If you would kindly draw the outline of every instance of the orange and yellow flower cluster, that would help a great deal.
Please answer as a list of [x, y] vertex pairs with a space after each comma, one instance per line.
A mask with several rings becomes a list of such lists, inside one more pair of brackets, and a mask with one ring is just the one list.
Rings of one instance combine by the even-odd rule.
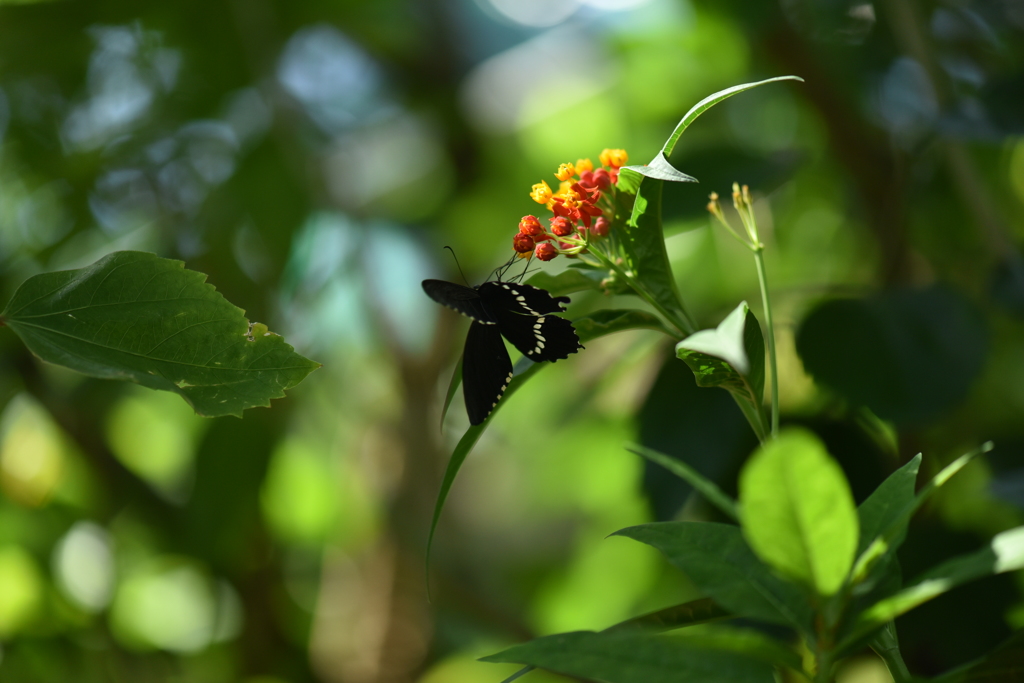
[[554, 215], [548, 219], [549, 227], [545, 229], [538, 218], [532, 215], [525, 216], [519, 223], [519, 232], [513, 237], [513, 248], [522, 259], [535, 254], [540, 260], [549, 261], [559, 254], [572, 256], [585, 250], [591, 239], [607, 236], [611, 226], [610, 216], [614, 215], [611, 202], [606, 195], [614, 192], [620, 168], [628, 163], [628, 155], [623, 149], [605, 149], [599, 156], [600, 167], [595, 170], [591, 159], [580, 159], [574, 164], [570, 162], [561, 164], [554, 175], [560, 182], [558, 191], [554, 192], [545, 180], [532, 186], [530, 197], [536, 202], [545, 206]]

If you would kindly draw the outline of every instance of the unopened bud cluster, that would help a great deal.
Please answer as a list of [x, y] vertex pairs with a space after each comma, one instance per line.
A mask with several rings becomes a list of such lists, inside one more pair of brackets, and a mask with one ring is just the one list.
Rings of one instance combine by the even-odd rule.
[[545, 206], [553, 214], [548, 220], [549, 225], [546, 229], [535, 215], [524, 216], [519, 225], [519, 232], [513, 237], [513, 248], [522, 259], [534, 254], [539, 260], [548, 261], [560, 254], [572, 256], [586, 251], [591, 239], [607, 237], [611, 228], [610, 216], [614, 216], [613, 206], [608, 194], [614, 194], [620, 168], [628, 163], [628, 154], [622, 149], [605, 149], [598, 158], [601, 166], [596, 169], [590, 159], [581, 159], [574, 163], [568, 162], [560, 165], [554, 175], [560, 182], [558, 192], [553, 191], [545, 180], [532, 186], [530, 196], [534, 201]]

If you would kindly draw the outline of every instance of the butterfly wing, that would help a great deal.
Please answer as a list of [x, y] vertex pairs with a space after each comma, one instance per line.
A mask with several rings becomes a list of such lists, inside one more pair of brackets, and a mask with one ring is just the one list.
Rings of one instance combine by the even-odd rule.
[[465, 345], [463, 359], [463, 390], [468, 417], [472, 425], [477, 425], [483, 422], [492, 411], [503, 394], [512, 378], [513, 370], [511, 361], [497, 325], [474, 321], [470, 326]]
[[570, 300], [566, 297], [553, 297], [545, 290], [523, 284], [496, 282], [488, 282], [478, 288], [484, 304], [497, 323], [499, 331], [522, 353], [536, 362], [564, 359], [582, 347], [570, 321], [552, 314], [564, 310], [564, 304]]
[[571, 300], [567, 297], [554, 297], [546, 290], [525, 284], [508, 282], [485, 282], [477, 288], [478, 293], [489, 311], [500, 309], [533, 316], [564, 312], [566, 306]]
[[488, 312], [477, 289], [472, 288], [445, 281], [429, 279], [422, 282], [422, 286], [426, 294], [435, 301], [460, 313], [475, 320], [491, 324], [495, 322]]

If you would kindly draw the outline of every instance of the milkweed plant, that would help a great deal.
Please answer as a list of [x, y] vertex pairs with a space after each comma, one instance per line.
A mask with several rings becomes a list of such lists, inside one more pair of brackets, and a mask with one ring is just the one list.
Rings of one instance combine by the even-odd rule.
[[[704, 597], [634, 618], [601, 631], [583, 631], [544, 636], [486, 657], [483, 661], [524, 665], [508, 682], [539, 669], [606, 683], [770, 683], [774, 681], [831, 682], [846, 659], [872, 649], [899, 683], [913, 680], [901, 656], [894, 618], [965, 582], [1024, 567], [1024, 526], [1001, 532], [980, 551], [951, 559], [905, 582], [896, 553], [906, 537], [911, 516], [972, 459], [992, 448], [988, 442], [952, 462], [929, 481], [919, 483], [920, 453], [890, 475], [857, 507], [844, 472], [816, 435], [801, 428], [780, 427], [778, 377], [770, 291], [751, 192], [747, 186], [733, 185], [731, 199], [741, 224], [736, 228], [725, 215], [718, 194], [711, 193], [707, 207], [713, 222], [749, 249], [762, 293], [762, 322], [743, 301], [713, 329], [698, 330], [680, 297], [667, 254], [660, 217], [664, 183], [694, 181], [667, 161], [681, 135], [705, 110], [740, 92], [773, 82], [802, 79], [790, 76], [736, 86], [706, 97], [684, 116], [655, 158], [645, 165], [630, 165], [624, 149], [604, 149], [596, 166], [588, 158], [558, 166], [555, 190], [545, 180], [533, 186], [530, 196], [551, 215], [523, 217], [511, 244], [519, 258], [572, 258], [571, 266], [555, 276], [539, 271], [528, 282], [557, 296], [587, 290], [636, 295], [650, 306], [645, 309], [602, 309], [571, 321], [582, 343], [621, 330], [651, 328], [674, 338], [676, 357], [690, 368], [699, 387], [721, 387], [729, 392], [761, 443], [739, 473], [737, 500], [682, 461], [640, 446], [626, 447], [684, 479], [729, 521], [669, 521], [632, 526], [613, 532], [656, 548], [691, 581]], [[436, 504], [427, 555], [445, 500], [462, 463], [503, 402], [548, 363], [535, 363], [523, 354], [500, 401], [483, 422], [470, 426], [452, 453]], [[983, 680], [1024, 680], [1024, 638], [1019, 634], [978, 661], [932, 680], [949, 683]], [[449, 386], [445, 413], [460, 382], [457, 372]]]

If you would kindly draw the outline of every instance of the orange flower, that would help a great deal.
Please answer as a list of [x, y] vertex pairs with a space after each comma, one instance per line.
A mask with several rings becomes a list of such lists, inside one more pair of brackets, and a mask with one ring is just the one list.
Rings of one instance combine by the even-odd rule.
[[550, 202], [553, 196], [553, 192], [545, 180], [533, 185], [530, 195], [535, 202], [539, 204], [546, 204]]
[[625, 166], [628, 162], [628, 153], [623, 149], [609, 149], [605, 148], [600, 154], [599, 159], [602, 165], [608, 167], [615, 169]]
[[593, 162], [588, 158], [576, 160], [575, 168], [577, 173], [582, 173], [593, 170]]
[[560, 165], [554, 176], [561, 181], [565, 182], [576, 175], [576, 170], [571, 162], [567, 162]]

